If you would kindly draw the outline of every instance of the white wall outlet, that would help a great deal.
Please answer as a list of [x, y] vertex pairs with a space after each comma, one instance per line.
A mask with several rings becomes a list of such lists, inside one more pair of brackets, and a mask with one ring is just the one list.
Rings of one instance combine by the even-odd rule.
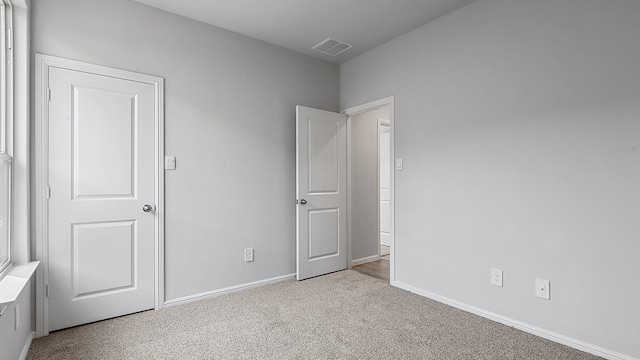
[[174, 156], [165, 156], [165, 170], [175, 170], [176, 168], [176, 157]]
[[492, 268], [491, 271], [491, 279], [490, 281], [491, 285], [502, 287], [503, 285], [503, 270], [499, 269]]
[[536, 279], [535, 282], [535, 293], [536, 297], [537, 297], [549, 300], [550, 298], [550, 283], [548, 280], [540, 279]]
[[244, 251], [244, 261], [246, 262], [250, 262], [254, 261], [254, 249], [252, 248], [246, 248]]

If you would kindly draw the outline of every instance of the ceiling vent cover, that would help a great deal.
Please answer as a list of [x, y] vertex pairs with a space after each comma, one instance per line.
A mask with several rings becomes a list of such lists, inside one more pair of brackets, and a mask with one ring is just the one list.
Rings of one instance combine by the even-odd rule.
[[335, 56], [351, 48], [353, 46], [336, 40], [331, 38], [327, 38], [327, 39], [316, 45], [312, 49], [329, 55], [331, 56]]

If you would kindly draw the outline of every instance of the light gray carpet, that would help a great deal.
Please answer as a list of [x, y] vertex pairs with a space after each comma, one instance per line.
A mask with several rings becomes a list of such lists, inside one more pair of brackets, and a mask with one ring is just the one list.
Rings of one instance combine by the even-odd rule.
[[28, 355], [29, 360], [46, 359], [289, 359], [595, 359], [599, 358], [543, 339], [398, 289], [371, 277], [348, 270], [300, 282], [292, 280], [155, 311], [150, 311], [56, 332], [47, 337], [34, 340]]

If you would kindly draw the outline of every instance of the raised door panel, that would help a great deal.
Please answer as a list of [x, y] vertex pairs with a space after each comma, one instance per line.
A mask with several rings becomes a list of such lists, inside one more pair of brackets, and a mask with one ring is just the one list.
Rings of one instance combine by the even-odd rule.
[[128, 197], [135, 197], [135, 185], [136, 147], [137, 111], [138, 103], [136, 94], [118, 92], [73, 85], [73, 111], [72, 115], [73, 147], [73, 163], [72, 174], [74, 194], [74, 199]]
[[118, 291], [124, 291], [135, 290], [137, 277], [136, 278], [137, 259], [136, 254], [137, 242], [135, 221], [125, 221], [123, 222], [111, 222], [72, 224], [72, 259], [73, 263], [72, 270], [74, 300], [89, 296], [102, 296], [111, 294]]
[[338, 141], [339, 123], [333, 122], [322, 121], [316, 118], [309, 118], [308, 120], [309, 168], [309, 177], [308, 194], [325, 193], [337, 193], [339, 190], [339, 179], [340, 171], [338, 158], [339, 154]]
[[339, 255], [340, 245], [339, 223], [340, 219], [339, 213], [339, 209], [324, 209], [320, 210], [311, 210], [308, 212], [309, 218], [309, 232], [308, 236], [309, 248], [309, 260], [313, 261], [316, 260]]

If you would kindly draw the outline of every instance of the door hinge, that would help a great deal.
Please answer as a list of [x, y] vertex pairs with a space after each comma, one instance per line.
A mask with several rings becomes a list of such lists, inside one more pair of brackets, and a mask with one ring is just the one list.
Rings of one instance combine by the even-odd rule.
[[50, 199], [51, 195], [51, 190], [50, 186], [46, 186], [45, 193], [46, 199]]
[[50, 103], [51, 99], [51, 90], [49, 87], [47, 90], [47, 101], [49, 101]]
[[45, 297], [49, 298], [49, 285], [47, 284], [45, 284]]

